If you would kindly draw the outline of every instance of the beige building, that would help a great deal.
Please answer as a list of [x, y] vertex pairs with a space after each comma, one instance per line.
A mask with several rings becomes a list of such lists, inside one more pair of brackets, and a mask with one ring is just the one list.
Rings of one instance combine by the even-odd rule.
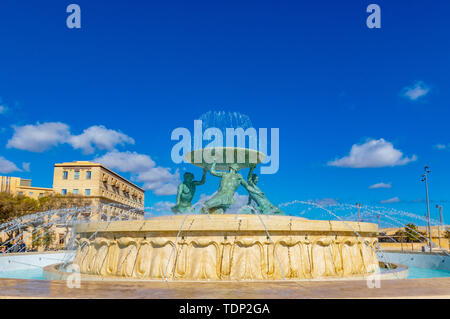
[[17, 177], [0, 176], [0, 192], [5, 192], [9, 194], [17, 196], [21, 195], [37, 199], [53, 193], [53, 188], [35, 187], [31, 187], [31, 179], [24, 179]]
[[135, 209], [131, 214], [132, 219], [142, 219], [143, 215], [145, 194], [144, 190], [106, 167], [98, 163], [83, 161], [76, 161], [72, 162], [62, 163], [55, 164], [54, 169], [53, 192], [68, 196], [75, 195], [79, 195], [91, 199], [94, 206], [105, 204], [109, 205], [100, 212], [98, 219], [108, 220], [112, 217], [116, 217], [126, 208], [130, 207]]
[[[144, 218], [144, 207], [145, 191], [141, 188], [104, 166], [98, 163], [83, 161], [66, 162], [54, 164], [53, 188], [31, 187], [31, 180], [13, 177], [0, 176], [0, 191], [15, 195], [23, 195], [37, 199], [52, 194], [60, 194], [66, 196], [79, 196], [90, 201], [93, 208], [83, 214], [85, 219], [91, 221], [107, 221], [112, 219], [137, 220]], [[63, 248], [67, 240], [67, 236], [70, 232], [70, 226], [54, 224], [51, 229], [55, 236], [54, 243], [50, 246], [54, 248]], [[32, 245], [32, 237], [33, 229], [28, 229], [22, 234], [28, 250]], [[59, 219], [60, 216], [56, 214], [45, 218], [45, 223]], [[8, 235], [0, 232], [0, 241], [4, 242]]]

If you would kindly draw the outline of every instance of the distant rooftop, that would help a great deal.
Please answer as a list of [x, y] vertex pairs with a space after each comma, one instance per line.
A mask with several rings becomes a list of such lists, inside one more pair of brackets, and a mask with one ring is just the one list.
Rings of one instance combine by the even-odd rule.
[[59, 166], [101, 166], [105, 167], [102, 164], [88, 161], [74, 161], [72, 162], [57, 163], [53, 166], [61, 167]]
[[115, 172], [103, 165], [104, 164], [94, 162], [86, 161], [72, 161], [74, 162], [56, 163], [55, 163], [54, 167], [101, 167], [120, 178], [121, 179], [131, 184], [139, 189], [144, 192], [145, 192], [145, 190]]

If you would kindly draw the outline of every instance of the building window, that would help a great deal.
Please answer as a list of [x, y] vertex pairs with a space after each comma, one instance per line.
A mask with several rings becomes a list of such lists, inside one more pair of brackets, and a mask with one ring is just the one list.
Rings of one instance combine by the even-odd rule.
[[74, 189], [73, 192], [73, 194], [78, 195], [79, 192], [78, 189]]
[[29, 196], [33, 196], [33, 192], [29, 192]]
[[77, 180], [79, 179], [80, 175], [80, 171], [75, 171], [74, 175], [74, 179]]
[[91, 179], [92, 173], [91, 171], [87, 171], [86, 174], [86, 179], [89, 180]]
[[90, 196], [91, 192], [91, 190], [89, 189], [85, 189], [85, 196]]
[[61, 191], [62, 195], [67, 195], [67, 189], [62, 189], [62, 193]]
[[45, 195], [42, 193], [41, 193], [39, 194], [39, 198], [41, 198]]
[[23, 196], [23, 192], [21, 192], [17, 193], [21, 196]]
[[63, 179], [66, 180], [68, 179], [68, 171], [63, 171]]

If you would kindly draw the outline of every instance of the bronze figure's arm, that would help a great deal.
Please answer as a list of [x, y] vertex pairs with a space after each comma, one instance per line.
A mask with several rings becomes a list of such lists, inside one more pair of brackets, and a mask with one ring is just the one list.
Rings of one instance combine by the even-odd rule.
[[205, 182], [207, 170], [205, 167], [203, 170], [203, 175], [201, 180], [199, 181], [194, 181], [195, 185], [200, 186], [198, 185], [203, 185]]
[[214, 176], [219, 177], [223, 177], [225, 173], [224, 172], [220, 172], [215, 170], [216, 162], [214, 161], [210, 169], [210, 173]]
[[248, 191], [248, 189], [250, 186], [244, 179], [241, 175], [240, 178], [240, 182]]
[[254, 170], [256, 167], [256, 165], [255, 164], [251, 164], [250, 167], [250, 169], [247, 177], [247, 181], [250, 182], [251, 180], [252, 174]]

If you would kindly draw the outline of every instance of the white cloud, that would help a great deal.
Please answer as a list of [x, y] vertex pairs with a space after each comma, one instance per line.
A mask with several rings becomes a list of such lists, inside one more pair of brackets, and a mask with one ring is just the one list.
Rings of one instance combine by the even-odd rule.
[[160, 202], [156, 202], [153, 206], [149, 207], [147, 207], [145, 208], [151, 211], [162, 212], [171, 212], [171, 207], [175, 206], [175, 204], [174, 202], [166, 201], [158, 201]]
[[84, 130], [82, 134], [69, 137], [68, 143], [72, 145], [76, 149], [81, 149], [84, 153], [89, 154], [93, 153], [96, 148], [102, 150], [112, 150], [117, 145], [134, 144], [134, 140], [130, 137], [120, 132], [114, 130], [108, 129], [103, 126], [92, 126], [85, 130]]
[[0, 173], [7, 174], [16, 171], [21, 171], [14, 163], [1, 156], [0, 157]]
[[7, 148], [13, 148], [35, 152], [42, 152], [67, 141], [70, 136], [69, 126], [63, 123], [57, 122], [52, 123], [46, 123], [33, 125], [17, 126], [13, 126], [14, 130], [14, 134], [7, 144]]
[[5, 112], [9, 109], [4, 105], [0, 105], [0, 114], [2, 114], [7, 113]]
[[354, 144], [352, 147], [348, 156], [328, 162], [328, 166], [359, 168], [372, 168], [404, 165], [410, 162], [418, 160], [416, 154], [411, 157], [404, 157], [402, 152], [394, 148], [392, 143], [388, 142], [381, 138], [377, 140], [371, 139], [362, 144]]
[[237, 213], [243, 207], [247, 205], [248, 201], [248, 195], [243, 195], [236, 193], [234, 195], [234, 199], [235, 201], [230, 207], [228, 212], [233, 213]]
[[127, 151], [125, 152], [120, 152], [116, 150], [115, 151], [109, 152], [104, 155], [100, 157], [95, 159], [95, 161], [99, 162], [110, 168], [118, 170], [122, 172], [134, 173], [138, 173], [149, 169], [155, 167], [155, 162], [147, 155]]
[[437, 144], [433, 146], [435, 149], [442, 150], [450, 148], [450, 144]]
[[30, 172], [30, 165], [32, 165], [28, 162], [23, 162], [22, 165], [23, 170], [27, 172]]
[[401, 95], [406, 98], [410, 100], [415, 101], [425, 96], [430, 92], [430, 88], [422, 81], [418, 81], [412, 86], [403, 88]]
[[211, 198], [215, 193], [216, 195], [216, 192], [212, 193], [214, 194], [208, 195], [204, 194], [204, 193], [200, 195], [200, 197], [198, 201], [191, 206], [197, 206], [202, 207], [204, 202], [205, 202]]
[[392, 198], [385, 200], [380, 201], [381, 204], [393, 203], [397, 203], [401, 201], [400, 200], [399, 197], [396, 197]]
[[72, 135], [68, 125], [60, 122], [49, 122], [41, 124], [20, 126], [13, 126], [14, 130], [13, 137], [7, 142], [7, 147], [34, 152], [43, 152], [60, 144], [69, 144], [76, 149], [80, 149], [85, 153], [92, 153], [95, 149], [106, 150], [113, 150], [116, 145], [130, 144], [134, 144], [134, 140], [123, 133], [100, 126], [92, 126], [83, 131], [81, 135]]
[[171, 207], [175, 206], [175, 203], [168, 201], [159, 201], [154, 204], [150, 207], [146, 207], [145, 209], [148, 210], [145, 214], [145, 218], [151, 217], [157, 215], [172, 214]]
[[169, 168], [157, 166], [150, 156], [133, 152], [121, 152], [114, 150], [116, 151], [109, 152], [102, 156], [94, 159], [94, 161], [101, 163], [112, 169], [116, 169], [120, 171], [134, 174], [134, 179], [139, 182], [142, 182], [144, 190], [151, 190], [157, 195], [173, 195], [177, 193], [177, 188], [180, 181], [179, 171], [177, 170], [172, 174]]
[[144, 183], [143, 188], [147, 190], [151, 190], [157, 195], [173, 195], [177, 193], [178, 184], [180, 183], [180, 177], [178, 169], [173, 174], [170, 172], [170, 168], [160, 167], [154, 167], [142, 172], [137, 175], [136, 180]]
[[369, 185], [369, 189], [375, 189], [386, 188], [390, 188], [392, 187], [391, 183], [386, 183], [380, 182], [382, 183], [377, 183], [370, 186]]

